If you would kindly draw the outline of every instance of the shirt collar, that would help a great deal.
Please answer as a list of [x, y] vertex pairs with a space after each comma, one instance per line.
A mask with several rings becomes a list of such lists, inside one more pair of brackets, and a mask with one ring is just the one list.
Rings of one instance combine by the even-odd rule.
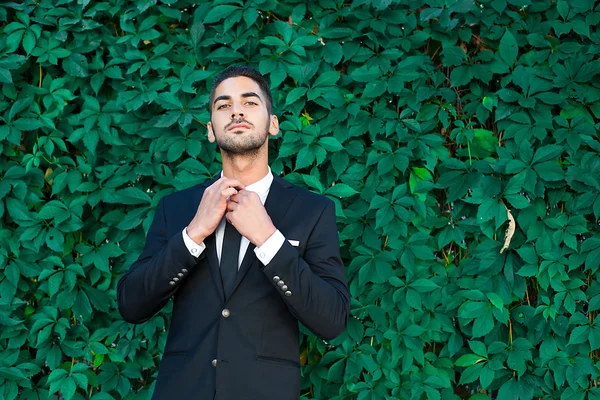
[[[246, 186], [245, 189], [256, 193], [261, 197], [262, 197], [268, 193], [271, 185], [274, 179], [270, 167], [268, 167], [268, 172], [265, 177], [254, 183]], [[221, 176], [223, 176], [223, 171], [221, 171]]]

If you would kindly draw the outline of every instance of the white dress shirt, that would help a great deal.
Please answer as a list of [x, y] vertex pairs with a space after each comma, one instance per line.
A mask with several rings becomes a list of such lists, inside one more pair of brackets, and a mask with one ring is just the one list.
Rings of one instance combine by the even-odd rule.
[[[255, 247], [254, 251], [258, 259], [265, 265], [269, 263], [277, 253], [285, 241], [285, 237], [278, 229], [276, 232], [259, 247]], [[260, 180], [250, 185], [246, 186], [246, 190], [254, 192], [258, 194], [263, 205], [264, 205], [270, 190], [270, 187], [273, 181], [273, 175], [269, 167], [268, 174]], [[183, 239], [186, 246], [192, 256], [196, 257], [200, 256], [207, 246], [203, 243], [198, 244], [191, 239], [187, 233], [186, 228], [182, 232]], [[222, 250], [224, 233], [226, 219], [224, 216], [215, 232], [217, 257], [220, 263]], [[246, 237], [242, 236], [238, 258], [238, 269], [240, 267], [250, 242]]]

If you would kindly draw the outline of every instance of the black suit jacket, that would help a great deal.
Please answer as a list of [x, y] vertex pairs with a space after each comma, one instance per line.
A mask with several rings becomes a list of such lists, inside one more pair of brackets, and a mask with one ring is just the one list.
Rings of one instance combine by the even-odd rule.
[[[172, 319], [155, 389], [153, 399], [244, 400], [298, 400], [300, 391], [298, 320], [319, 337], [327, 340], [338, 336], [347, 326], [350, 298], [340, 257], [334, 203], [328, 199], [295, 186], [275, 176], [265, 206], [274, 224], [287, 239], [270, 263], [265, 267], [255, 256], [254, 245], [250, 244], [240, 267], [235, 288], [225, 301], [216, 251], [214, 234], [205, 239], [206, 249], [199, 258], [192, 257], [184, 243], [181, 230], [193, 219], [205, 189], [212, 181], [169, 195], [160, 201], [142, 254], [118, 283], [118, 304], [120, 313], [126, 321], [137, 324], [147, 321], [173, 297]], [[289, 293], [284, 292], [277, 282], [282, 280]], [[288, 240], [298, 241], [298, 246], [293, 246]]]

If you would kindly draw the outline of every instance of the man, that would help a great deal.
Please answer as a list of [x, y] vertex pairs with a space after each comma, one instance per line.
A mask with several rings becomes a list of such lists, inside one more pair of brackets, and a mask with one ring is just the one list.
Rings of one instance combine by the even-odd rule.
[[222, 156], [223, 171], [219, 178], [167, 196], [160, 201], [142, 254], [118, 283], [118, 306], [124, 320], [133, 323], [144, 323], [174, 297], [172, 319], [164, 354], [161, 362], [153, 399], [244, 400], [297, 400], [300, 392], [298, 320], [318, 336], [327, 340], [337, 336], [346, 328], [350, 298], [339, 253], [334, 203], [328, 199], [295, 186], [272, 174], [268, 164], [268, 136], [279, 132], [277, 116], [272, 115], [272, 101], [268, 84], [258, 72], [248, 67], [229, 67], [217, 76], [210, 97], [211, 121], [207, 124], [209, 141], [218, 143]]

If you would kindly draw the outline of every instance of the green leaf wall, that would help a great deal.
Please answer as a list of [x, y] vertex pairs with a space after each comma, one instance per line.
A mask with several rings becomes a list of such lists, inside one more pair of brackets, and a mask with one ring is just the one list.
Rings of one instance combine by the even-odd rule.
[[146, 399], [151, 394], [169, 322], [170, 305], [142, 326], [127, 325], [116, 311], [116, 282], [140, 253], [156, 206], [161, 197], [210, 178], [219, 172], [220, 156], [206, 138], [207, 102], [213, 76], [229, 64], [250, 64], [270, 79], [282, 133], [271, 142], [272, 170], [290, 181], [330, 197], [336, 202], [340, 237], [352, 298], [352, 316], [345, 334], [328, 344], [308, 334], [302, 336], [302, 397], [309, 399], [599, 399], [600, 282], [596, 273], [600, 265], [600, 3], [590, 0], [314, 0], [306, 1], [249, 0], [183, 1], [167, 0], [7, 0], [0, 5], [0, 399]]

